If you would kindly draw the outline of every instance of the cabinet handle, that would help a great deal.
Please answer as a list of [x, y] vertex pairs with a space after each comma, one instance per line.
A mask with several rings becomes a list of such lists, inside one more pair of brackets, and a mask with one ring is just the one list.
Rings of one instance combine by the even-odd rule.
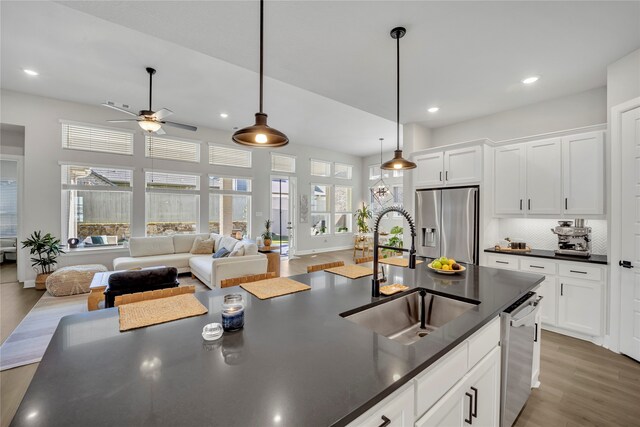
[[584, 271], [570, 270], [570, 272], [575, 273], [583, 274], [587, 274], [588, 273]]
[[520, 209], [522, 212], [523, 206], [523, 199], [520, 199]]
[[448, 171], [445, 171], [445, 180], [448, 181]]
[[391, 420], [387, 417], [383, 415], [382, 414], [381, 418], [383, 421], [383, 423], [378, 426], [380, 427], [384, 427], [388, 426], [391, 422]]
[[533, 268], [543, 269], [545, 268], [543, 266], [531, 265], [529, 266]]
[[563, 296], [563, 283], [561, 283], [561, 296]]
[[439, 181], [443, 182], [442, 181], [442, 171], [440, 171], [439, 174]]
[[472, 406], [473, 396], [468, 392], [466, 392], [465, 394], [468, 398], [469, 396], [469, 411], [468, 413], [469, 417], [464, 419], [464, 421], [470, 425], [472, 425], [473, 415], [472, 410]]
[[569, 209], [568, 208], [568, 198], [565, 198], [565, 210]]
[[496, 260], [495, 262], [501, 264], [509, 264], [509, 262]]
[[478, 389], [474, 387], [470, 387], [471, 389], [474, 393], [473, 405], [473, 409], [472, 416], [477, 418], [477, 414], [478, 398]]
[[535, 329], [534, 342], [538, 342], [538, 324], [536, 321], [535, 325]]
[[528, 199], [528, 210], [531, 210], [531, 199]]
[[635, 266], [631, 265], [631, 261], [623, 260], [619, 260], [619, 266], [629, 269], [634, 268], [634, 267]]

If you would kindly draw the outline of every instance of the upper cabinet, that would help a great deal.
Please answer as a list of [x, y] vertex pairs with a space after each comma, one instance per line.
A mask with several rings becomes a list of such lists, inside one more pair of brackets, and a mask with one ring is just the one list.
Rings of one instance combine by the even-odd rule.
[[563, 205], [566, 214], [604, 214], [604, 136], [602, 132], [592, 132], [563, 138], [562, 143], [562, 178], [564, 194]]
[[604, 136], [602, 131], [581, 134], [495, 148], [494, 158], [494, 213], [498, 216], [561, 216], [574, 217], [578, 215], [602, 215], [604, 211]]
[[480, 146], [473, 146], [462, 148], [442, 151], [419, 155], [414, 158], [417, 168], [414, 174], [415, 186], [419, 188], [431, 187], [454, 186], [476, 184], [480, 183], [482, 176], [482, 150]]

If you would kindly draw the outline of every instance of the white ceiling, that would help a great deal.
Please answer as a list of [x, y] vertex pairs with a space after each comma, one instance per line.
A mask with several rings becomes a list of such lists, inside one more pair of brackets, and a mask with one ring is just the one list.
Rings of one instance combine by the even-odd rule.
[[[391, 28], [403, 24], [409, 31], [401, 41], [402, 63], [402, 122], [420, 122], [429, 127], [437, 127], [605, 85], [607, 65], [640, 46], [640, 2], [560, 2], [306, 1], [267, 1], [266, 9], [266, 74], [276, 80], [267, 80], [265, 110], [270, 116], [270, 124], [287, 133], [294, 143], [309, 144], [360, 155], [376, 153], [377, 137], [385, 136], [388, 150], [395, 140], [392, 122], [395, 118], [395, 41], [388, 36]], [[28, 2], [19, 5], [2, 1], [2, 87], [82, 102], [97, 103], [109, 99], [142, 107], [146, 96], [144, 66], [157, 66], [157, 106], [173, 108], [176, 120], [223, 128], [249, 125], [256, 108], [257, 80], [251, 70], [257, 70], [258, 1], [164, 1], [124, 2], [80, 1], [64, 2], [65, 6]], [[28, 65], [44, 72], [38, 83], [16, 71]], [[524, 87], [519, 80], [534, 73], [541, 76], [539, 83]], [[231, 117], [223, 122], [217, 115], [224, 109]], [[442, 109], [431, 115], [425, 110], [436, 104]]]

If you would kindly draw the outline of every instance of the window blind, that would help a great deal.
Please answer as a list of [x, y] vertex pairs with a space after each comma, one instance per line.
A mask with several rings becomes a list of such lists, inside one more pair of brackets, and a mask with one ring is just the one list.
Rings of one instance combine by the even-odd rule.
[[353, 167], [351, 165], [339, 163], [335, 163], [334, 170], [334, 175], [336, 178], [347, 179], [351, 179], [352, 177], [352, 169]]
[[250, 151], [238, 149], [222, 146], [210, 144], [209, 147], [209, 164], [216, 165], [239, 167], [250, 168], [252, 165], [252, 154]]
[[295, 168], [296, 170], [295, 163], [296, 159], [292, 156], [282, 155], [271, 153], [271, 166], [272, 171], [279, 172], [291, 173], [295, 173]]
[[197, 163], [200, 162], [200, 144], [196, 141], [189, 141], [146, 135], [145, 138], [145, 156], [149, 158], [155, 158], [193, 162]]
[[331, 176], [331, 163], [323, 161], [315, 160], [310, 160], [310, 175], [315, 176], [327, 177]]
[[200, 176], [196, 175], [152, 171], [154, 172], [145, 172], [145, 181], [147, 189], [174, 190], [180, 191], [199, 190], [200, 186]]
[[63, 148], [68, 149], [110, 153], [129, 155], [133, 155], [133, 133], [129, 132], [77, 125], [68, 123], [62, 123], [62, 144]]

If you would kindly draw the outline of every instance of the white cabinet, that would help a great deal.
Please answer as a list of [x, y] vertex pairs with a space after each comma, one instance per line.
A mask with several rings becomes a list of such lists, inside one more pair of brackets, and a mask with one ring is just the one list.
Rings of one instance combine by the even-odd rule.
[[526, 180], [527, 184], [527, 191], [526, 212], [529, 214], [560, 215], [562, 211], [561, 198], [561, 169], [562, 165], [561, 158], [561, 139], [551, 139], [547, 140], [534, 142], [527, 144]]
[[598, 282], [563, 277], [559, 277], [560, 285], [560, 292], [558, 308], [558, 326], [565, 329], [593, 336], [598, 336], [602, 334], [602, 284]]
[[416, 187], [427, 187], [442, 186], [444, 183], [444, 152], [437, 152], [416, 156], [414, 159], [417, 167], [414, 173]]
[[543, 297], [542, 306], [540, 311], [541, 321], [549, 325], [555, 326], [557, 323], [557, 315], [556, 311], [557, 307], [557, 281], [555, 276], [547, 276], [544, 282], [542, 282], [536, 292]]
[[496, 215], [504, 215], [523, 214], [526, 195], [526, 146], [522, 144], [517, 144], [495, 149], [494, 174], [494, 209]]
[[564, 214], [604, 214], [604, 136], [602, 132], [591, 132], [583, 134], [566, 137], [562, 139], [562, 177]]
[[445, 151], [441, 151], [418, 155], [413, 159], [417, 166], [414, 172], [414, 183], [417, 188], [452, 186], [475, 184], [480, 182], [482, 177], [482, 150], [480, 146], [473, 146]]
[[533, 357], [531, 386], [535, 388], [539, 386], [540, 363], [541, 351], [541, 339], [542, 335], [541, 332], [542, 312], [545, 308], [547, 302], [545, 296], [539, 302], [542, 306], [542, 310], [539, 310], [536, 316], [535, 321]]
[[414, 425], [414, 388], [411, 382], [409, 385], [390, 396], [350, 424], [349, 427], [376, 427], [382, 425], [393, 427], [409, 427]]

